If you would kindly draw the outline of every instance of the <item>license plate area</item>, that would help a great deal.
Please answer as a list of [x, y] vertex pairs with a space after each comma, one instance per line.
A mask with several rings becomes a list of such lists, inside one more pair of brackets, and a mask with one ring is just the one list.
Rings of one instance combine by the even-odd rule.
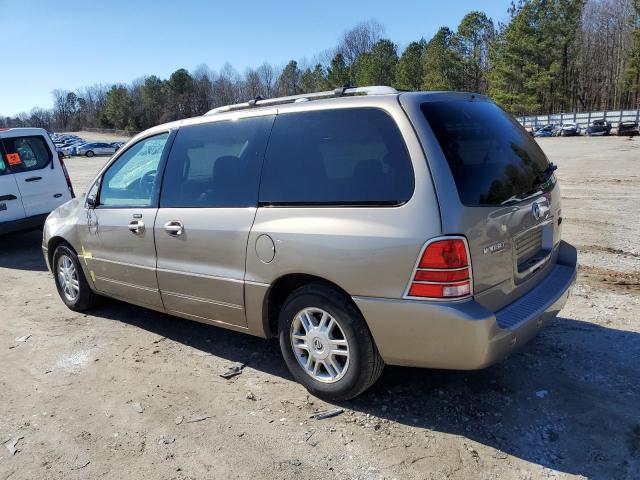
[[545, 265], [551, 256], [553, 245], [553, 219], [551, 218], [545, 221], [517, 234], [513, 240], [514, 271], [516, 284], [523, 282], [533, 275]]

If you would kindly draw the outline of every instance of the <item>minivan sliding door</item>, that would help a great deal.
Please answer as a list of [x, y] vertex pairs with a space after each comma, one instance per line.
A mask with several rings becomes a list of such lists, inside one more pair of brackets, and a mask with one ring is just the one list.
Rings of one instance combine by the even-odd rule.
[[165, 171], [159, 208], [154, 229], [157, 254], [157, 276], [164, 306], [168, 312], [201, 321], [246, 326], [244, 306], [244, 283], [247, 240], [256, 212], [260, 169], [270, 129], [273, 122], [273, 115], [234, 120], [226, 120], [190, 126], [181, 127], [174, 141]]

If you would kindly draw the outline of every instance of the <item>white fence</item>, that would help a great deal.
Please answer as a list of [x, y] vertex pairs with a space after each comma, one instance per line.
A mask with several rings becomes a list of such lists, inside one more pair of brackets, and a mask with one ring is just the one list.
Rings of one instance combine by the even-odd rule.
[[104, 133], [117, 135], [131, 137], [139, 133], [138, 131], [113, 129], [99, 128], [82, 127], [82, 130], [85, 131], [97, 133]]
[[590, 125], [593, 120], [601, 119], [605, 119], [611, 123], [615, 129], [621, 121], [635, 121], [640, 122], [640, 110], [623, 110], [621, 111], [600, 111], [592, 112], [551, 114], [530, 116], [516, 117], [519, 122], [526, 128], [539, 127], [549, 124], [558, 124], [575, 123], [584, 129]]

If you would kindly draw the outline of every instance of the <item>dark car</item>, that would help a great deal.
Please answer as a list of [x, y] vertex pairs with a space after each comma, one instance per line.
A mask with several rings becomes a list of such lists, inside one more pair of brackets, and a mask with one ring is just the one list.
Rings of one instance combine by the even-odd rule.
[[632, 136], [640, 134], [640, 130], [638, 124], [638, 122], [634, 121], [624, 121], [619, 124], [617, 132], [619, 136]]
[[550, 124], [542, 127], [536, 130], [533, 135], [535, 137], [550, 137], [555, 136], [556, 130], [557, 129], [556, 125]]
[[587, 130], [587, 134], [590, 136], [606, 136], [610, 135], [612, 127], [611, 123], [604, 119], [599, 119], [592, 121]]
[[573, 123], [565, 123], [558, 129], [557, 134], [559, 136], [576, 136], [580, 135], [581, 131], [581, 127], [577, 124]]

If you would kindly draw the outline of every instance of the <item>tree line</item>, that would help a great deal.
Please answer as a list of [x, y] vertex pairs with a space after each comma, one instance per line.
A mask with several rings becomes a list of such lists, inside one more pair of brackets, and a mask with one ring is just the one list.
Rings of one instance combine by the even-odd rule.
[[0, 117], [0, 127], [33, 126], [61, 130], [78, 130], [84, 127], [116, 128], [137, 131], [161, 123], [202, 114], [215, 107], [261, 97], [265, 98], [320, 91], [347, 85], [389, 85], [404, 90], [446, 90], [479, 92], [490, 96], [507, 110], [518, 115], [528, 114], [640, 108], [640, 0], [519, 0], [509, 6], [507, 22], [497, 24], [482, 11], [472, 11], [465, 16], [455, 30], [442, 26], [429, 41], [423, 38], [410, 43], [401, 51], [396, 43], [384, 36], [384, 27], [376, 21], [362, 22], [344, 33], [337, 46], [318, 55], [313, 63], [292, 60], [280, 68], [267, 63], [240, 74], [228, 63], [216, 73], [204, 64], [191, 72], [179, 68], [166, 79], [153, 75], [134, 80], [131, 84], [95, 85], [73, 91], [53, 90], [53, 109], [37, 108], [13, 117]]

